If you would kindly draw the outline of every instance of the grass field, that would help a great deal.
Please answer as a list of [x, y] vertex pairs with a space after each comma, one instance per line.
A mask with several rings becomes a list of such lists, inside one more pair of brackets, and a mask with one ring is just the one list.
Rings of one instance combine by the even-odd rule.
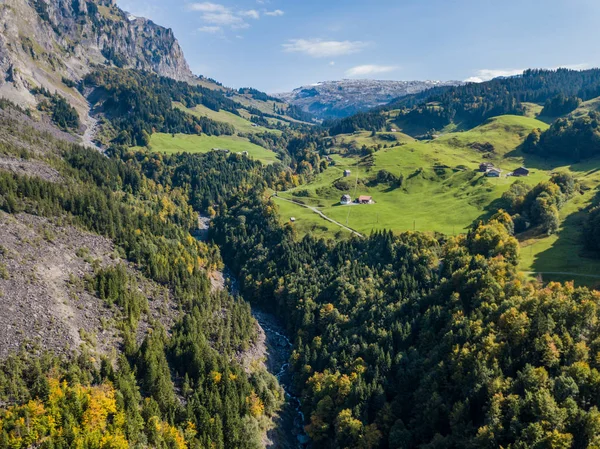
[[[273, 196], [273, 200], [278, 207], [280, 217], [280, 221], [284, 224], [288, 224], [296, 230], [299, 236], [309, 234], [317, 238], [324, 237], [334, 237], [332, 236], [343, 237], [350, 236], [349, 232], [324, 219], [310, 210], [298, 205], [281, 200]], [[296, 222], [291, 222], [292, 216]]]
[[[528, 117], [505, 116], [491, 121], [471, 131], [447, 134], [433, 141], [415, 141], [411, 139], [403, 145], [381, 150], [375, 153], [373, 166], [366, 165], [357, 157], [334, 157], [336, 165], [329, 168], [308, 185], [283, 194], [289, 197], [300, 194], [309, 195], [301, 199], [312, 205], [320, 207], [325, 214], [367, 235], [371, 230], [390, 229], [395, 231], [418, 230], [450, 234], [461, 232], [474, 221], [490, 213], [490, 207], [514, 181], [514, 178], [487, 178], [475, 171], [481, 161], [490, 160], [507, 172], [524, 164], [524, 158], [515, 150], [530, 131], [537, 127], [548, 127], [543, 123]], [[404, 184], [398, 189], [385, 184], [373, 185], [369, 182], [382, 168], [397, 176], [404, 176]], [[362, 194], [372, 196], [376, 204], [359, 206], [339, 206], [340, 195], [347, 193], [354, 197]], [[488, 143], [494, 146], [495, 151], [491, 158], [484, 159], [481, 152], [470, 147], [472, 143]], [[332, 185], [341, 179], [346, 168], [353, 172], [346, 182], [351, 186], [346, 190], [340, 190]], [[549, 176], [546, 171], [533, 170], [532, 175], [525, 181], [534, 184]], [[368, 132], [361, 135], [346, 136], [341, 139], [373, 139]]]
[[[415, 139], [407, 135], [400, 132], [381, 132], [376, 134], [376, 136], [372, 136], [372, 133], [367, 131], [362, 131], [351, 134], [339, 136], [335, 138], [338, 142], [346, 144], [354, 144], [359, 147], [365, 145], [368, 147], [379, 144], [391, 146], [395, 144], [403, 144], [415, 141]], [[385, 136], [393, 136], [398, 140], [395, 142], [385, 139]]]
[[587, 101], [582, 103], [576, 110], [570, 114], [575, 117], [580, 117], [586, 115], [590, 112], [594, 111], [595, 112], [600, 112], [600, 97]]
[[[373, 166], [368, 166], [362, 158], [333, 155], [336, 165], [329, 168], [310, 183], [280, 194], [319, 208], [326, 215], [364, 234], [380, 229], [390, 229], [396, 232], [411, 230], [443, 233], [449, 235], [461, 233], [476, 220], [486, 218], [497, 210], [499, 198], [516, 179], [511, 177], [487, 178], [475, 170], [481, 161], [491, 161], [506, 173], [524, 164], [532, 171], [529, 177], [520, 179], [533, 185], [550, 178], [552, 171], [570, 171], [588, 191], [572, 199], [561, 211], [562, 227], [558, 234], [551, 236], [522, 236], [522, 270], [534, 272], [564, 272], [600, 275], [600, 262], [585, 256], [581, 243], [578, 225], [600, 182], [600, 161], [596, 160], [571, 165], [557, 161], [550, 161], [524, 154], [517, 148], [533, 128], [547, 129], [548, 125], [531, 117], [503, 116], [491, 120], [472, 130], [445, 134], [432, 141], [409, 141], [403, 145], [376, 151]], [[375, 185], [370, 182], [382, 168], [405, 179], [401, 188], [385, 184]], [[340, 196], [348, 192], [353, 198], [359, 195], [371, 195], [376, 204], [344, 206], [339, 205]], [[543, 279], [574, 279], [579, 283], [589, 285], [600, 284], [600, 278], [556, 275], [543, 275]], [[472, 144], [489, 143], [495, 148], [486, 158]], [[316, 224], [324, 220], [307, 210], [307, 215], [302, 218]], [[341, 137], [347, 139], [374, 139], [368, 134]], [[310, 229], [311, 225], [298, 222], [297, 227], [300, 233]], [[351, 176], [344, 181], [343, 173], [346, 168], [352, 171]], [[290, 211], [284, 209], [285, 214], [290, 215]], [[343, 189], [338, 189], [341, 180]]]
[[236, 136], [216, 136], [176, 134], [174, 138], [171, 134], [160, 133], [156, 133], [151, 136], [150, 149], [153, 151], [167, 153], [167, 154], [180, 152], [199, 153], [206, 153], [210, 151], [214, 148], [227, 149], [234, 153], [248, 151], [248, 156], [259, 160], [265, 163], [274, 163], [277, 159], [275, 153], [250, 142], [247, 139]]
[[235, 128], [237, 132], [248, 133], [270, 132], [277, 134], [281, 134], [281, 131], [277, 130], [273, 130], [259, 126], [253, 126], [253, 123], [249, 120], [250, 114], [244, 114], [249, 118], [245, 118], [224, 110], [217, 112], [202, 105], [199, 105], [193, 108], [187, 108], [180, 103], [175, 103], [175, 107], [176, 107], [196, 116], [206, 117], [216, 121], [231, 124]]

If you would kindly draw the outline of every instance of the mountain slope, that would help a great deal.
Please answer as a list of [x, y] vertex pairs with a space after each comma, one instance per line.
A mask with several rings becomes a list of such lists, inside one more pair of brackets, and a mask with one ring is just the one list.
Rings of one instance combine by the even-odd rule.
[[[275, 377], [267, 373], [262, 363], [243, 365], [248, 356], [262, 359], [258, 325], [247, 304], [211, 286], [211, 277], [222, 264], [217, 248], [190, 235], [198, 226], [198, 216], [189, 205], [190, 199], [183, 189], [162, 183], [166, 177], [146, 178], [140, 161], [105, 157], [96, 151], [73, 144], [70, 135], [36, 121], [6, 102], [0, 102], [0, 306], [2, 310], [0, 337], [0, 447], [104, 447], [174, 448], [219, 447], [254, 449], [260, 446], [283, 397]], [[210, 185], [214, 194], [222, 193], [228, 183], [206, 180], [209, 174], [231, 179], [234, 172], [249, 175], [254, 171], [227, 164], [223, 155], [215, 153], [197, 161], [207, 165], [195, 172], [196, 185]], [[35, 400], [37, 419], [23, 432], [17, 418]], [[78, 391], [56, 405], [48, 384]], [[107, 394], [106, 402], [96, 394], [82, 405], [81, 392], [96, 387]], [[168, 160], [163, 164], [151, 164], [146, 168], [168, 168]], [[85, 417], [100, 410], [98, 420]], [[72, 415], [71, 406], [81, 411]]]
[[36, 107], [41, 99], [31, 91], [35, 89], [43, 89], [52, 94], [56, 93], [65, 98], [78, 112], [83, 122], [81, 131], [93, 128], [94, 120], [89, 117], [87, 101], [75, 88], [76, 83], [96, 65], [114, 65], [151, 71], [172, 78], [191, 81], [193, 77], [173, 32], [145, 19], [130, 17], [110, 0], [77, 1], [47, 0], [6, 0], [0, 7], [0, 96], [27, 107]]
[[393, 81], [371, 80], [342, 80], [340, 81], [329, 81], [300, 87], [288, 93], [275, 94], [278, 98], [297, 106], [321, 119], [344, 117], [379, 106], [386, 104], [397, 98], [416, 93], [435, 87], [459, 85], [463, 83], [456, 81], [441, 82], [437, 81]]

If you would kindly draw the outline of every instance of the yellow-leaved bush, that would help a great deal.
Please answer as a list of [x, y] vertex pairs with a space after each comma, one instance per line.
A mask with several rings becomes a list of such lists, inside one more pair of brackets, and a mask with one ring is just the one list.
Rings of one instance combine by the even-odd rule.
[[[114, 387], [109, 382], [96, 386], [72, 385], [54, 378], [49, 378], [49, 396], [44, 402], [38, 399], [32, 400], [22, 405], [15, 405], [0, 411], [0, 446], [15, 449], [23, 449], [33, 447], [67, 447], [80, 449], [126, 449], [131, 447], [126, 435], [126, 421], [125, 412], [119, 408]], [[171, 449], [187, 449], [185, 438], [181, 431], [153, 416], [150, 423], [158, 439]]]

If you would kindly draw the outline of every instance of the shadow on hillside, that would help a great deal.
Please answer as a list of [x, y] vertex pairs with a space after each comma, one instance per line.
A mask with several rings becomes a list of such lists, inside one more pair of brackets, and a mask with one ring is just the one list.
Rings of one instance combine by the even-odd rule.
[[[550, 248], [536, 255], [531, 269], [536, 272], [553, 271], [569, 271], [567, 264], [563, 265], [566, 257], [565, 251], [574, 251], [579, 257], [590, 258], [590, 262], [593, 262], [592, 254], [586, 254], [584, 247], [581, 233], [583, 222], [585, 218], [586, 210], [582, 210], [574, 213], [565, 218], [562, 224], [561, 229], [557, 234], [558, 239]], [[565, 269], [558, 269], [563, 266]]]
[[590, 174], [598, 170], [598, 166], [600, 165], [600, 158], [594, 158], [580, 161], [576, 161], [552, 157], [541, 157], [541, 156], [524, 152], [521, 145], [515, 149], [505, 154], [505, 158], [521, 158], [523, 161], [523, 166], [533, 170], [537, 169], [540, 170], [551, 171], [561, 167], [569, 167], [570, 171], [581, 173]]
[[505, 208], [505, 201], [501, 198], [497, 198], [490, 203], [484, 208], [483, 212], [480, 216], [475, 219], [471, 225], [464, 228], [467, 229], [478, 224], [480, 222], [486, 222], [496, 213], [501, 209]]
[[[598, 192], [592, 201], [590, 206], [573, 213], [565, 218], [557, 235], [558, 239], [550, 248], [536, 255], [531, 268], [532, 272], [545, 273], [555, 273], [541, 276], [544, 281], [555, 280], [562, 282], [575, 279], [577, 285], [586, 285], [596, 288], [600, 286], [600, 280], [588, 275], [600, 275], [600, 270], [596, 274], [590, 268], [600, 265], [600, 254], [587, 250], [583, 238], [582, 232], [587, 213], [593, 205], [597, 205], [600, 200], [600, 192]], [[586, 267], [581, 276], [568, 275], [559, 273], [578, 273], [582, 266]], [[522, 250], [527, 252], [527, 247]]]

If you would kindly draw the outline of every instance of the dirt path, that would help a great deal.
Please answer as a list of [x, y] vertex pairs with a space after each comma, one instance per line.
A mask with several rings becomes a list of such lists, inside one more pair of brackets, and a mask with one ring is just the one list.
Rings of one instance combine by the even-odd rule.
[[279, 196], [272, 195], [271, 198], [275, 198], [292, 203], [310, 210], [320, 216], [324, 219], [360, 237], [365, 237], [355, 230], [346, 226], [331, 218], [327, 216], [322, 212], [318, 208], [306, 205], [296, 201], [287, 199]]

